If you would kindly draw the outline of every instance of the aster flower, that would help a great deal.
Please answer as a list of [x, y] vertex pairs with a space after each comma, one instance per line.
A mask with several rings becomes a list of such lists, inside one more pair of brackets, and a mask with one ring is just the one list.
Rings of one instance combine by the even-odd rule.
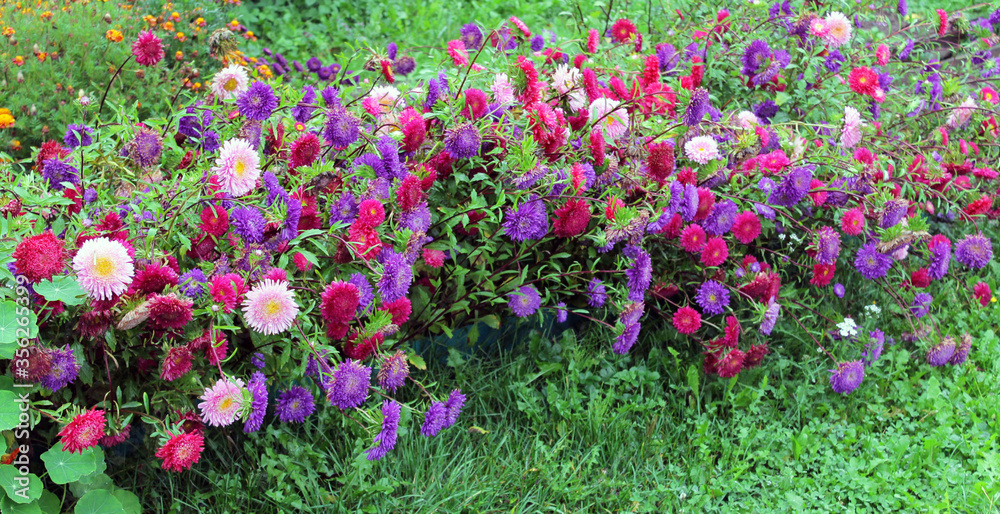
[[463, 123], [447, 131], [444, 141], [445, 148], [452, 157], [456, 159], [476, 157], [479, 153], [482, 141], [482, 137], [476, 127], [469, 123]]
[[831, 48], [837, 48], [844, 45], [850, 40], [852, 33], [852, 29], [850, 21], [846, 16], [839, 12], [832, 12], [824, 19], [826, 29], [825, 33], [822, 37], [823, 41]]
[[735, 202], [727, 199], [719, 203], [716, 203], [708, 216], [703, 223], [706, 233], [717, 236], [720, 236], [730, 231], [735, 223], [738, 208]]
[[240, 113], [248, 119], [262, 122], [267, 120], [278, 106], [278, 99], [270, 85], [261, 81], [256, 81], [237, 97], [236, 104], [239, 109]]
[[392, 400], [384, 400], [382, 406], [383, 421], [380, 432], [376, 435], [373, 442], [375, 446], [366, 451], [368, 461], [374, 461], [379, 460], [395, 447], [400, 416], [401, 408], [399, 404]]
[[698, 125], [711, 106], [708, 90], [704, 88], [697, 88], [692, 93], [691, 99], [684, 114], [683, 121], [684, 125], [691, 127]]
[[912, 303], [911, 302], [910, 310], [917, 318], [921, 318], [929, 313], [930, 305], [933, 299], [931, 295], [925, 292], [921, 292], [916, 294]]
[[357, 286], [348, 282], [336, 281], [327, 285], [321, 295], [321, 305], [320, 312], [323, 319], [331, 323], [348, 323], [355, 317], [360, 301], [360, 295]]
[[600, 279], [594, 278], [587, 284], [588, 304], [591, 307], [598, 308], [603, 306], [607, 299], [606, 288]]
[[196, 431], [177, 434], [170, 434], [169, 440], [155, 452], [155, 457], [163, 459], [162, 469], [179, 472], [190, 469], [192, 465], [198, 462], [204, 447], [204, 437], [201, 431]]
[[706, 314], [713, 315], [723, 314], [730, 301], [729, 291], [719, 282], [712, 280], [708, 280], [701, 285], [698, 293], [695, 298], [698, 304]]
[[964, 333], [961, 339], [961, 343], [956, 347], [955, 351], [949, 359], [947, 364], [956, 365], [964, 364], [968, 357], [968, 355], [971, 349], [972, 339], [971, 335], [968, 333]]
[[938, 244], [931, 248], [931, 261], [927, 271], [930, 277], [936, 280], [941, 280], [947, 275], [950, 264], [951, 253], [950, 244]]
[[191, 320], [193, 315], [192, 310], [193, 302], [185, 298], [178, 297], [174, 292], [167, 295], [153, 294], [149, 297], [147, 307], [149, 315], [150, 328], [164, 330], [174, 330], [184, 328]]
[[864, 365], [861, 360], [838, 363], [836, 370], [830, 370], [832, 374], [830, 378], [831, 387], [836, 392], [840, 394], [848, 394], [853, 391], [860, 385], [864, 378]]
[[243, 406], [244, 399], [243, 394], [244, 382], [240, 379], [221, 378], [212, 387], [205, 390], [204, 394], [200, 397], [202, 401], [198, 406], [206, 423], [212, 426], [226, 426], [233, 423]]
[[612, 349], [616, 354], [623, 355], [627, 354], [637, 341], [641, 328], [640, 319], [644, 311], [644, 303], [640, 301], [627, 304], [620, 314], [619, 319], [619, 324], [622, 328], [620, 333], [613, 344]]
[[531, 285], [526, 285], [519, 288], [514, 292], [508, 294], [509, 301], [508, 305], [517, 317], [526, 317], [535, 313], [541, 305], [541, 298], [539, 293], [535, 287]]
[[602, 97], [594, 100], [588, 107], [588, 119], [597, 125], [604, 137], [612, 140], [616, 140], [624, 135], [629, 127], [629, 118], [626, 110], [619, 107], [621, 102]]
[[846, 292], [845, 286], [844, 285], [840, 283], [836, 283], [833, 288], [835, 295], [839, 298], [843, 298]]
[[135, 137], [126, 144], [124, 150], [127, 156], [134, 162], [140, 166], [146, 168], [154, 166], [160, 162], [163, 146], [161, 137], [159, 133], [146, 127], [140, 127], [137, 131]]
[[221, 100], [226, 100], [240, 96], [248, 89], [249, 83], [249, 78], [243, 67], [237, 64], [231, 64], [217, 72], [213, 78], [211, 84], [211, 91]]
[[106, 419], [104, 410], [94, 409], [85, 411], [75, 417], [59, 433], [64, 451], [72, 453], [80, 453], [89, 448], [96, 446], [105, 434]]
[[447, 408], [443, 402], [433, 402], [425, 415], [424, 421], [421, 427], [421, 435], [428, 437], [436, 436], [444, 426], [448, 413]]
[[52, 158], [44, 161], [42, 169], [42, 176], [49, 185], [50, 188], [55, 191], [63, 191], [65, 187], [63, 183], [71, 183], [75, 185], [80, 185], [79, 170], [70, 163], [61, 161], [57, 158]]
[[506, 233], [513, 241], [522, 241], [540, 239], [548, 233], [548, 220], [544, 203], [535, 195], [531, 195], [527, 200], [522, 202], [515, 208], [506, 208], [503, 225]]
[[765, 335], [770, 335], [775, 325], [780, 313], [781, 305], [775, 302], [775, 298], [771, 297], [768, 302], [763, 321], [760, 326], [761, 333]]
[[224, 144], [214, 166], [211, 171], [219, 176], [221, 190], [236, 197], [242, 196], [254, 189], [260, 176], [260, 157], [247, 140], [240, 139], [231, 139]]
[[704, 248], [707, 241], [707, 235], [700, 225], [694, 224], [690, 224], [681, 231], [680, 240], [682, 247], [685, 251], [693, 253], [701, 252]]
[[247, 387], [252, 396], [251, 407], [248, 418], [244, 426], [244, 432], [247, 433], [255, 432], [260, 429], [267, 409], [268, 401], [268, 394], [265, 375], [258, 371], [252, 374]]
[[63, 241], [55, 237], [51, 231], [46, 231], [40, 234], [27, 237], [19, 242], [12, 255], [15, 273], [24, 276], [32, 285], [44, 280], [49, 280], [64, 269], [64, 261], [66, 254]]
[[988, 305], [992, 296], [992, 292], [990, 287], [986, 282], [978, 281], [973, 288], [973, 299], [979, 301], [980, 305], [984, 307]]
[[349, 282], [357, 287], [359, 295], [359, 303], [357, 311], [359, 314], [365, 311], [371, 304], [374, 299], [374, 291], [366, 276], [362, 273], [354, 273], [349, 277], [348, 282]]
[[46, 351], [49, 362], [47, 373], [41, 377], [40, 382], [42, 385], [52, 391], [57, 391], [71, 383], [78, 377], [80, 366], [70, 346], [67, 344], [60, 350], [50, 350]]
[[950, 337], [945, 337], [944, 340], [929, 349], [926, 355], [927, 363], [935, 367], [946, 365], [953, 356], [956, 350], [956, 345], [954, 340]]
[[672, 322], [674, 327], [679, 333], [687, 335], [695, 332], [701, 327], [701, 317], [699, 312], [690, 307], [686, 306], [679, 309], [672, 318]]
[[116, 240], [101, 237], [86, 241], [76, 254], [73, 261], [73, 268], [77, 275], [78, 282], [91, 298], [98, 300], [109, 300], [125, 292], [132, 280], [134, 273], [133, 261], [124, 245]]
[[371, 375], [371, 368], [364, 366], [359, 362], [354, 360], [345, 360], [334, 370], [332, 381], [326, 384], [328, 402], [341, 409], [357, 408], [368, 398]]
[[413, 270], [405, 255], [397, 253], [389, 248], [384, 248], [380, 255], [380, 260], [383, 265], [383, 272], [377, 284], [380, 297], [383, 302], [393, 302], [407, 295], [413, 280]]
[[840, 235], [831, 227], [823, 226], [816, 233], [816, 260], [822, 264], [835, 264], [840, 250]]
[[703, 250], [702, 250], [700, 262], [705, 266], [713, 267], [721, 265], [727, 259], [729, 254], [727, 245], [723, 239], [719, 237], [710, 237], [707, 241]]
[[863, 353], [865, 366], [869, 367], [880, 358], [884, 348], [885, 339], [884, 334], [881, 330], [877, 329], [869, 333], [869, 343], [866, 344], [864, 353]]
[[67, 129], [64, 139], [64, 143], [67, 148], [72, 149], [79, 147], [85, 147], [90, 146], [93, 142], [92, 137], [93, 129], [81, 124], [70, 124]]
[[861, 273], [863, 277], [869, 280], [874, 280], [878, 278], [882, 278], [887, 273], [893, 262], [892, 258], [877, 251], [875, 242], [870, 242], [859, 249], [854, 262], [856, 269]]
[[628, 299], [633, 302], [641, 302], [652, 280], [652, 264], [650, 255], [641, 248], [632, 246], [626, 249], [626, 255], [630, 255], [633, 259], [633, 266], [625, 272], [627, 279], [627, 285], [629, 290]]
[[846, 148], [851, 148], [858, 144], [862, 138], [861, 128], [865, 126], [865, 122], [861, 119], [860, 114], [854, 107], [845, 106], [844, 126], [841, 132], [840, 144]]
[[686, 142], [684, 146], [686, 156], [690, 159], [703, 165], [711, 161], [721, 157], [718, 149], [718, 145], [714, 138], [707, 136], [698, 136]]
[[956, 259], [961, 263], [966, 266], [973, 269], [980, 269], [986, 266], [992, 258], [993, 254], [991, 240], [981, 233], [973, 235], [968, 235], [959, 242], [956, 247], [955, 254]]
[[276, 402], [275, 411], [280, 421], [284, 423], [296, 422], [301, 423], [310, 415], [314, 412], [315, 408], [313, 394], [304, 387], [294, 386], [289, 389], [280, 393]]
[[277, 334], [289, 329], [300, 310], [295, 302], [294, 292], [290, 291], [286, 282], [278, 282], [271, 280], [263, 280], [248, 292], [243, 303], [243, 312], [246, 323], [254, 330], [265, 335]]
[[239, 207], [234, 208], [231, 214], [231, 226], [234, 232], [242, 238], [248, 244], [258, 244], [264, 242], [264, 233], [267, 223], [259, 209], [253, 206]]
[[323, 133], [324, 138], [336, 149], [342, 149], [346, 148], [360, 137], [360, 121], [343, 107], [338, 104], [327, 110], [327, 117]]
[[460, 389], [455, 389], [450, 394], [448, 399], [445, 403], [446, 411], [446, 419], [443, 428], [448, 428], [456, 423], [467, 398], [466, 395], [461, 393]]
[[744, 244], [749, 244], [761, 234], [761, 223], [758, 217], [753, 212], [745, 211], [736, 216], [731, 230], [735, 238]]
[[409, 376], [409, 369], [406, 355], [401, 350], [397, 350], [393, 355], [384, 358], [381, 364], [377, 377], [377, 381], [380, 387], [394, 393], [398, 388], [403, 386], [407, 377]]
[[773, 190], [769, 195], [768, 202], [773, 205], [785, 207], [789, 207], [793, 206], [803, 199], [808, 193], [813, 174], [813, 167], [811, 165], [794, 168], [789, 173]]
[[136, 40], [132, 45], [132, 53], [135, 58], [137, 63], [147, 67], [155, 65], [163, 59], [164, 55], [162, 42], [151, 30], [147, 30], [140, 33]]

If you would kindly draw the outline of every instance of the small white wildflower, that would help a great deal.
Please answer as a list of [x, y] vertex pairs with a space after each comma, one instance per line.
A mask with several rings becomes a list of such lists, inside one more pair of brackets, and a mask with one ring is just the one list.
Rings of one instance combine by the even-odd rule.
[[836, 326], [839, 328], [839, 332], [842, 337], [852, 337], [858, 334], [857, 326], [853, 319], [849, 317], [845, 317], [843, 322], [840, 323]]

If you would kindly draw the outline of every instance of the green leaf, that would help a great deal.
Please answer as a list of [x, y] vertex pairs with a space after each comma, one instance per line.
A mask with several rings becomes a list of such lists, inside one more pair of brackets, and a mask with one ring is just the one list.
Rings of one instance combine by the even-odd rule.
[[0, 304], [0, 359], [12, 359], [17, 348], [17, 341], [22, 338], [32, 338], [36, 336], [38, 331], [37, 322], [37, 315], [27, 307], [20, 307], [15, 301], [7, 301]]
[[124, 505], [113, 495], [108, 490], [102, 489], [98, 489], [90, 492], [83, 496], [77, 503], [75, 507], [74, 512], [78, 514], [121, 514], [124, 510]]
[[687, 371], [687, 376], [688, 384], [691, 389], [694, 396], [697, 399], [699, 395], [699, 373], [697, 368], [693, 365], [690, 365]]
[[425, 360], [420, 356], [415, 353], [411, 352], [407, 354], [408, 362], [415, 367], [420, 370], [426, 370], [427, 366]]
[[40, 282], [34, 286], [35, 292], [41, 295], [47, 300], [51, 302], [60, 301], [68, 306], [81, 305], [85, 300], [86, 294], [75, 279], [69, 276], [65, 276], [54, 277], [51, 281], [44, 281]]
[[97, 449], [90, 448], [81, 453], [73, 453], [62, 450], [64, 445], [60, 442], [40, 456], [53, 482], [60, 485], [70, 483], [94, 472], [97, 466]]
[[17, 401], [19, 398], [15, 392], [8, 390], [0, 390], [0, 430], [9, 430], [14, 428], [20, 423], [19, 419], [21, 412], [21, 403]]
[[15, 503], [22, 504], [27, 504], [41, 497], [43, 489], [40, 479], [35, 474], [22, 475], [13, 465], [0, 465], [0, 485], [6, 493], [7, 497]]
[[775, 105], [781, 106], [788, 102], [791, 98], [790, 94], [783, 92], [777, 92], [775, 99]]
[[[6, 496], [2, 496], [0, 499], [0, 511], [4, 514], [42, 514], [45, 512], [59, 512], [59, 510], [43, 511], [40, 504], [41, 500], [39, 500], [24, 504], [18, 504]], [[58, 510], [58, 502], [56, 505]]]
[[124, 489], [118, 488], [113, 491], [113, 495], [120, 501], [123, 506], [123, 512], [130, 514], [141, 514], [142, 510], [140, 501], [137, 495]]

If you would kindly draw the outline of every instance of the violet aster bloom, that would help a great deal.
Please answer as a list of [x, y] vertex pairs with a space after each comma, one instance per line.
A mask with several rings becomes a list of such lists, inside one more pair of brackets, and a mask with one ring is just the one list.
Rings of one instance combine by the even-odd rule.
[[85, 147], [90, 146], [93, 142], [91, 135], [93, 134], [93, 129], [81, 124], [70, 124], [67, 129], [64, 139], [64, 143], [66, 147], [72, 150], [78, 147]]
[[445, 148], [453, 158], [457, 159], [464, 158], [470, 158], [478, 155], [481, 146], [482, 138], [479, 132], [473, 124], [465, 123], [447, 131], [444, 141]]
[[835, 295], [839, 298], [843, 298], [846, 292], [846, 289], [844, 285], [840, 283], [836, 283], [833, 288]]
[[565, 323], [568, 317], [568, 313], [565, 302], [560, 302], [556, 304], [556, 323]]
[[399, 156], [399, 149], [398, 144], [392, 136], [385, 135], [379, 138], [376, 147], [381, 155], [384, 168], [389, 180], [405, 178], [407, 172], [404, 166], [400, 163]]
[[383, 266], [383, 273], [377, 284], [379, 293], [383, 303], [390, 303], [405, 297], [408, 292], [413, 280], [413, 271], [405, 256], [396, 252], [390, 248], [383, 248], [378, 258]]
[[839, 73], [842, 63], [846, 61], [846, 59], [838, 49], [835, 49], [829, 53], [825, 59], [823, 65], [830, 73]]
[[906, 215], [908, 210], [909, 204], [907, 200], [892, 200], [887, 202], [880, 216], [881, 220], [879, 226], [884, 229], [890, 228], [898, 224]]
[[761, 333], [765, 335], [770, 335], [775, 325], [779, 315], [781, 307], [780, 304], [776, 303], [774, 297], [771, 297], [768, 302], [767, 310], [765, 311], [764, 318], [760, 326]]
[[758, 39], [751, 42], [745, 50], [741, 60], [743, 67], [741, 73], [747, 76], [751, 76], [758, 72], [762, 64], [770, 58], [771, 54], [771, 50], [766, 41]]
[[950, 337], [946, 337], [943, 341], [929, 349], [926, 355], [927, 362], [932, 366], [936, 367], [945, 365], [954, 355], [956, 348], [955, 341]]
[[668, 74], [673, 72], [679, 58], [676, 49], [671, 44], [663, 43], [656, 46], [656, 54], [660, 72]]
[[544, 49], [545, 43], [544, 37], [540, 34], [536, 34], [531, 38], [530, 43], [530, 47], [533, 52], [539, 52]]
[[966, 333], [962, 336], [961, 343], [957, 346], [955, 351], [947, 362], [952, 365], [961, 365], [965, 362], [971, 349], [972, 339], [971, 334]]
[[350, 224], [354, 222], [358, 215], [358, 210], [359, 204], [354, 195], [349, 192], [344, 192], [332, 206], [331, 210], [330, 223], [332, 225], [336, 223], [345, 223]]
[[395, 447], [400, 416], [401, 408], [399, 404], [393, 400], [383, 400], [382, 407], [383, 420], [380, 432], [376, 435], [373, 441], [375, 446], [366, 451], [366, 458], [370, 461], [375, 461], [379, 460]]
[[925, 292], [921, 292], [916, 294], [910, 308], [911, 312], [918, 318], [921, 318], [929, 313], [930, 305], [933, 299], [931, 295]]
[[778, 114], [779, 108], [775, 102], [769, 99], [755, 106], [753, 112], [762, 123], [769, 124], [771, 118]]
[[848, 394], [857, 388], [862, 382], [864, 378], [864, 365], [861, 360], [839, 363], [836, 370], [829, 370], [833, 373], [830, 379], [831, 386], [836, 393], [843, 394]]
[[469, 23], [464, 25], [460, 30], [460, 39], [465, 45], [466, 49], [478, 49], [482, 44], [484, 37], [480, 28], [476, 23]]
[[980, 269], [986, 266], [991, 259], [993, 254], [991, 241], [983, 233], [972, 235], [968, 235], [959, 242], [956, 247], [955, 256], [958, 261], [968, 267], [974, 269]]
[[508, 294], [508, 305], [517, 317], [526, 317], [535, 313], [541, 305], [541, 298], [539, 293], [535, 287], [531, 285], [525, 285], [513, 292]]
[[884, 333], [880, 330], [877, 329], [870, 332], [870, 341], [866, 345], [863, 353], [865, 366], [870, 367], [873, 363], [879, 359], [883, 351], [885, 342]]
[[275, 411], [280, 421], [284, 423], [296, 422], [300, 423], [313, 413], [315, 409], [314, 398], [311, 392], [303, 387], [295, 386], [279, 394], [276, 402]]
[[607, 299], [606, 288], [600, 279], [594, 278], [587, 284], [588, 301], [588, 305], [595, 308], [598, 308], [603, 306]]
[[421, 435], [428, 437], [436, 436], [444, 426], [447, 416], [447, 408], [443, 402], [433, 402], [426, 413], [421, 429]]
[[364, 312], [371, 304], [374, 299], [374, 291], [366, 276], [362, 273], [354, 273], [349, 277], [348, 282], [356, 286], [359, 294], [359, 303], [357, 313], [360, 314]]
[[380, 387], [394, 393], [398, 388], [403, 386], [407, 377], [409, 376], [409, 370], [406, 356], [401, 350], [397, 350], [394, 354], [383, 359], [377, 377], [377, 381]]
[[236, 99], [236, 104], [239, 109], [240, 113], [248, 119], [262, 122], [267, 120], [278, 106], [278, 99], [270, 85], [260, 81], [256, 81]]
[[612, 348], [615, 353], [621, 355], [627, 354], [631, 348], [636, 342], [641, 329], [641, 324], [639, 321], [644, 311], [644, 306], [643, 302], [634, 302], [627, 305], [620, 314], [619, 322], [624, 326], [622, 333], [617, 336]]
[[333, 373], [333, 378], [324, 385], [327, 391], [327, 397], [331, 404], [343, 410], [360, 406], [368, 398], [371, 375], [371, 368], [364, 366], [359, 362], [354, 360], [347, 360], [342, 362]]
[[190, 298], [196, 298], [202, 294], [204, 290], [204, 284], [208, 281], [203, 271], [199, 269], [193, 269], [181, 275], [178, 279], [178, 284], [181, 290], [182, 294]]
[[951, 254], [950, 245], [946, 244], [936, 244], [931, 251], [931, 261], [928, 267], [929, 276], [936, 280], [941, 280], [947, 275], [950, 264]]
[[521, 203], [515, 208], [507, 208], [505, 212], [505, 218], [502, 225], [507, 235], [514, 241], [523, 241], [543, 238], [549, 232], [548, 220], [544, 203], [535, 195], [531, 195], [528, 200]]
[[311, 72], [315, 73], [319, 71], [319, 69], [323, 67], [321, 60], [314, 56], [307, 60], [306, 64], [306, 68]]
[[870, 242], [859, 249], [854, 264], [856, 268], [863, 277], [869, 280], [873, 280], [884, 277], [891, 267], [893, 262], [892, 258], [877, 251], [875, 242]]
[[633, 258], [633, 265], [630, 269], [626, 270], [627, 284], [629, 290], [628, 299], [634, 302], [641, 302], [652, 280], [652, 267], [651, 258], [649, 254], [641, 248], [636, 246], [630, 246], [625, 249], [625, 255]]
[[263, 419], [267, 411], [268, 399], [268, 393], [266, 385], [266, 377], [259, 371], [252, 374], [247, 386], [252, 397], [250, 414], [244, 426], [244, 432], [249, 433], [258, 431], [263, 423]]
[[323, 136], [336, 149], [342, 149], [346, 148], [360, 138], [359, 120], [340, 105], [336, 105], [327, 110], [327, 119], [324, 127]]
[[397, 55], [398, 49], [398, 45], [394, 42], [388, 42], [386, 50], [387, 50], [386, 55], [390, 60], [395, 60]]
[[42, 377], [40, 383], [45, 387], [53, 391], [57, 391], [71, 383], [77, 378], [79, 371], [79, 365], [68, 343], [61, 349], [48, 350], [51, 358], [51, 362], [48, 373]]
[[312, 104], [316, 102], [317, 95], [315, 90], [312, 86], [306, 85], [303, 87], [304, 93], [302, 100], [291, 110], [293, 119], [300, 123], [306, 123], [312, 115], [315, 108]]
[[234, 232], [243, 238], [246, 243], [251, 244], [258, 244], [263, 242], [264, 231], [267, 224], [261, 212], [256, 207], [235, 207], [230, 214], [230, 224]]
[[706, 314], [713, 315], [723, 314], [730, 301], [729, 291], [719, 282], [712, 280], [708, 280], [701, 285], [695, 298], [698, 304]]
[[840, 250], [840, 234], [829, 226], [823, 226], [817, 232], [817, 251], [816, 260], [823, 264], [835, 264]]
[[341, 104], [339, 96], [339, 90], [334, 86], [328, 86], [321, 91], [321, 96], [325, 104], [329, 109], [335, 106], [340, 106]]
[[445, 403], [446, 411], [446, 418], [442, 428], [448, 428], [456, 423], [467, 398], [467, 395], [461, 393], [460, 389], [455, 389], [450, 394], [448, 399]]
[[788, 174], [774, 189], [769, 196], [768, 201], [770, 204], [783, 207], [792, 207], [804, 198], [808, 193], [813, 174], [814, 166], [809, 165], [800, 167], [793, 168]]
[[681, 201], [679, 212], [686, 223], [692, 221], [697, 213], [699, 205], [699, 197], [697, 193], [697, 186], [691, 184], [687, 184]]
[[684, 125], [689, 126], [695, 126], [699, 124], [704, 116], [708, 111], [710, 104], [709, 94], [707, 89], [698, 87], [692, 94], [691, 99], [687, 107], [683, 120]]
[[393, 62], [393, 69], [394, 73], [401, 76], [407, 75], [413, 72], [416, 66], [416, 63], [414, 58], [408, 55], [403, 55]]
[[738, 212], [738, 208], [735, 202], [729, 199], [715, 204], [713, 209], [705, 221], [702, 225], [706, 233], [717, 236], [723, 235], [731, 230]]
[[151, 167], [160, 162], [162, 150], [162, 141], [160, 135], [156, 132], [142, 126], [136, 133], [136, 136], [126, 144], [124, 148], [127, 156], [141, 167]]
[[265, 359], [263, 353], [259, 352], [255, 352], [251, 357], [251, 364], [259, 370], [263, 370], [265, 366]]
[[57, 158], [48, 159], [43, 162], [42, 173], [43, 178], [48, 182], [51, 189], [57, 191], [61, 191], [66, 188], [62, 184], [66, 182], [74, 184], [80, 184], [79, 170], [70, 164], [62, 161]]

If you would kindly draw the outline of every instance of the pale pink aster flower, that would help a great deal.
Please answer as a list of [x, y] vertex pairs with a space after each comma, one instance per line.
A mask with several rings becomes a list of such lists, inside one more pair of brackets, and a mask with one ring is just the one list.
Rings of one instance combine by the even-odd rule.
[[735, 124], [740, 127], [746, 129], [752, 129], [756, 125], [760, 124], [759, 120], [755, 114], [749, 111], [741, 111], [737, 116], [735, 120]]
[[249, 83], [249, 78], [242, 66], [232, 64], [217, 72], [213, 78], [211, 88], [214, 94], [221, 100], [225, 100], [234, 98], [248, 89]]
[[237, 197], [244, 195], [253, 190], [260, 175], [260, 157], [247, 140], [240, 139], [230, 139], [221, 147], [220, 154], [216, 161], [216, 165], [211, 171], [219, 176], [222, 191]]
[[514, 89], [508, 76], [504, 73], [500, 73], [495, 76], [491, 89], [494, 95], [494, 100], [500, 104], [510, 104], [514, 102]]
[[720, 157], [717, 143], [711, 136], [698, 136], [685, 143], [684, 147], [686, 155], [688, 158], [703, 165], [711, 161]]
[[379, 115], [384, 116], [403, 109], [406, 107], [406, 103], [401, 97], [400, 91], [396, 88], [392, 86], [376, 86], [371, 91], [366, 98], [374, 99], [379, 108]]
[[240, 378], [233, 379], [221, 378], [212, 387], [205, 390], [204, 394], [200, 397], [203, 401], [199, 405], [203, 419], [209, 426], [227, 426], [234, 422], [243, 406], [244, 400], [243, 391], [244, 383]]
[[73, 268], [77, 275], [77, 279], [81, 287], [93, 298], [99, 300], [108, 300], [125, 292], [132, 281], [134, 270], [133, 260], [125, 246], [117, 241], [102, 237], [86, 241], [79, 250], [73, 260]]
[[872, 94], [872, 98], [878, 103], [883, 103], [886, 98], [886, 94], [884, 90], [878, 87], [877, 86]]
[[263, 280], [247, 293], [243, 305], [244, 319], [251, 328], [260, 333], [267, 335], [277, 334], [290, 328], [299, 310], [294, 298], [294, 294], [288, 287], [288, 283], [271, 280]]
[[621, 103], [604, 97], [594, 100], [589, 107], [589, 119], [598, 124], [605, 137], [609, 137], [613, 140], [617, 139], [625, 134], [628, 129], [629, 123], [628, 116], [626, 110], [618, 107]]
[[578, 111], [586, 106], [586, 95], [580, 86], [582, 83], [582, 76], [578, 70], [565, 64], [561, 64], [557, 68], [552, 77], [553, 87], [561, 94], [568, 94], [569, 105], [573, 111]]
[[840, 144], [846, 148], [851, 148], [859, 143], [862, 137], [861, 129], [865, 124], [857, 110], [851, 107], [845, 107], [844, 126], [841, 133]]
[[977, 105], [976, 101], [972, 97], [968, 97], [965, 101], [956, 108], [952, 110], [946, 123], [949, 128], [958, 128], [969, 122]]
[[827, 27], [827, 32], [823, 37], [824, 42], [829, 46], [833, 48], [837, 48], [845, 44], [850, 40], [852, 33], [852, 28], [850, 20], [843, 14], [839, 12], [832, 12], [824, 20]]

